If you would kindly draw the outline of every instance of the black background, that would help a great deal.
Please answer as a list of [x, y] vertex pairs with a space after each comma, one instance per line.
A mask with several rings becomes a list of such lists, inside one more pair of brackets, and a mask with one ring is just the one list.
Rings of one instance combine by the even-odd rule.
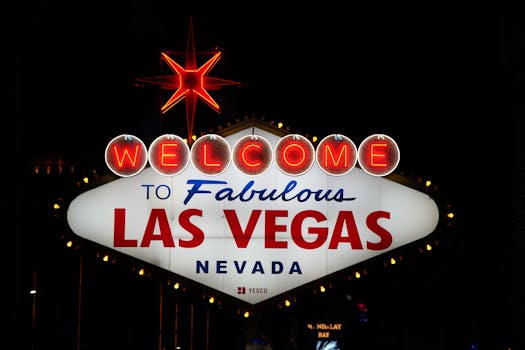
[[[217, 114], [202, 102], [198, 104], [195, 130], [205, 132], [249, 115], [282, 122], [297, 133], [323, 136], [332, 133], [345, 134], [357, 144], [370, 134], [383, 133], [394, 138], [402, 151], [398, 170], [433, 180], [440, 188], [439, 193], [457, 208], [460, 226], [445, 266], [454, 276], [432, 282], [440, 289], [423, 297], [438, 299], [448, 292], [444, 302], [434, 301], [438, 308], [447, 306], [468, 332], [462, 335], [464, 343], [481, 342], [490, 345], [524, 344], [516, 330], [523, 326], [520, 275], [522, 244], [521, 232], [521, 168], [523, 95], [523, 34], [517, 13], [504, 4], [480, 3], [473, 6], [441, 3], [431, 4], [405, 4], [335, 5], [284, 13], [274, 5], [249, 10], [181, 12], [176, 2], [150, 1], [113, 2], [93, 1], [81, 3], [27, 2], [8, 8], [10, 23], [5, 72], [11, 82], [4, 115], [8, 154], [5, 165], [24, 174], [37, 161], [58, 154], [72, 163], [87, 156], [102, 159], [107, 142], [121, 133], [135, 134], [147, 141], [165, 132], [185, 135], [185, 110], [182, 102], [162, 117], [158, 112], [160, 101], [168, 96], [134, 85], [134, 78], [170, 72], [160, 62], [160, 51], [182, 51], [186, 49], [189, 19], [192, 15], [196, 51], [208, 51], [218, 46], [223, 49], [223, 57], [208, 75], [243, 82], [243, 87], [231, 87], [210, 93], [221, 104], [222, 114]], [[24, 267], [25, 232], [22, 224], [31, 214], [23, 210], [34, 194], [28, 185], [17, 181], [18, 186], [6, 186], [14, 190], [18, 205], [15, 226], [17, 260]], [[448, 321], [446, 316], [432, 324]], [[15, 276], [23, 284], [24, 276]]]

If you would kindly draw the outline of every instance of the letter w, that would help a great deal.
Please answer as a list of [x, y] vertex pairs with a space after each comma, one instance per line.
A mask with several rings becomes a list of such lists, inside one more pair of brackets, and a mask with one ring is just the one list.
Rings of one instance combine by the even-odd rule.
[[124, 160], [127, 158], [128, 160], [132, 165], [134, 167], [136, 166], [137, 158], [139, 150], [139, 145], [137, 144], [136, 143], [135, 148], [133, 155], [133, 159], [130, 154], [130, 150], [126, 147], [124, 149], [122, 154], [120, 154], [119, 150], [116, 145], [113, 148], [114, 153], [118, 163], [119, 168], [123, 167]]

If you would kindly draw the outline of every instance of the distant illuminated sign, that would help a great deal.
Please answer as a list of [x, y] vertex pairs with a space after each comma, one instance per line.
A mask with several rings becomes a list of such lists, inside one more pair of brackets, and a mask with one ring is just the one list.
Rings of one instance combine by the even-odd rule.
[[313, 323], [307, 323], [306, 328], [309, 333], [313, 334], [315, 338], [320, 339], [333, 339], [339, 337], [341, 331], [343, 327], [343, 324], [338, 322], [334, 323], [317, 322]]
[[225, 137], [213, 134], [201, 136], [189, 147], [177, 135], [161, 135], [148, 148], [136, 136], [120, 135], [109, 142], [105, 155], [108, 167], [121, 178], [81, 194], [70, 203], [67, 215], [68, 223], [73, 232], [82, 237], [162, 268], [252, 304], [260, 302], [426, 236], [437, 227], [439, 215], [436, 203], [426, 194], [383, 177], [395, 169], [399, 160], [399, 150], [392, 138], [379, 134], [370, 136], [357, 147], [350, 139], [342, 135], [330, 135], [314, 147], [304, 136], [292, 134], [282, 137], [258, 128], [251, 127]]

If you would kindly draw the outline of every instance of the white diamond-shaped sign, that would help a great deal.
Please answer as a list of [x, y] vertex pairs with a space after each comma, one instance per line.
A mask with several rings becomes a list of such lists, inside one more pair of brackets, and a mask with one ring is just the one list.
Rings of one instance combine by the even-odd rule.
[[[135, 176], [118, 179], [81, 194], [70, 203], [67, 214], [68, 224], [74, 233], [84, 238], [159, 267], [251, 304], [258, 303], [424, 237], [434, 231], [439, 221], [438, 207], [432, 198], [421, 192], [383, 177], [372, 176], [357, 167], [342, 176], [328, 175], [315, 165], [301, 176], [290, 176], [281, 171], [273, 162], [263, 174], [248, 176], [232, 165], [218, 175], [204, 175], [190, 163], [184, 171], [174, 176], [164, 176], [148, 167]], [[281, 138], [263, 129], [249, 127], [225, 138], [233, 150], [236, 141], [247, 135], [260, 135], [275, 146]]]

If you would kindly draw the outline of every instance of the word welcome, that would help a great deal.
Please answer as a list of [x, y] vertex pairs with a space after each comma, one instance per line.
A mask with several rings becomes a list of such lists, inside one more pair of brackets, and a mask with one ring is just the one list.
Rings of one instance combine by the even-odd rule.
[[194, 142], [191, 149], [181, 137], [171, 134], [161, 135], [153, 141], [148, 149], [137, 136], [123, 134], [114, 138], [108, 143], [105, 153], [105, 162], [112, 172], [121, 177], [133, 176], [141, 172], [148, 162], [157, 173], [166, 176], [174, 176], [185, 170], [190, 162], [201, 173], [207, 175], [217, 175], [223, 173], [232, 163], [241, 172], [248, 175], [256, 175], [264, 173], [274, 161], [279, 170], [288, 175], [297, 176], [304, 174], [316, 163], [326, 174], [336, 176], [344, 175], [353, 169], [357, 163], [367, 173], [374, 176], [385, 176], [394, 171], [400, 161], [400, 151], [395, 141], [387, 135], [375, 134], [368, 137], [357, 147], [353, 141], [344, 135], [332, 134], [321, 140], [316, 149], [308, 139], [298, 134], [292, 134], [282, 137], [273, 147], [266, 138], [256, 135], [247, 135], [238, 139], [232, 148], [222, 136], [214, 134], [203, 135]]

